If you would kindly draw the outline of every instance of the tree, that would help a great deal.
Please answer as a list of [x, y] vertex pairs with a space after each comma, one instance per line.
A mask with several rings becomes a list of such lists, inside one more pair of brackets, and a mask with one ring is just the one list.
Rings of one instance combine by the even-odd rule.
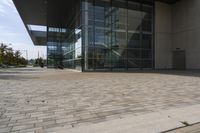
[[18, 49], [16, 52], [15, 50], [14, 56], [16, 65], [18, 66], [20, 63], [20, 59], [21, 53]]
[[44, 66], [44, 60], [41, 58], [37, 58], [35, 61], [35, 66]]
[[8, 48], [6, 51], [5, 58], [5, 64], [11, 65], [15, 64], [15, 60], [13, 50], [12, 48]]
[[4, 59], [6, 50], [7, 50], [8, 46], [3, 43], [0, 43], [0, 64], [4, 64], [5, 59], [4, 61]]
[[0, 44], [0, 64], [3, 64], [8, 66], [12, 65], [19, 66], [26, 66], [27, 64], [27, 63], [26, 59], [21, 56], [21, 52], [18, 50], [14, 52], [14, 50], [6, 45], [7, 44], [1, 43]]

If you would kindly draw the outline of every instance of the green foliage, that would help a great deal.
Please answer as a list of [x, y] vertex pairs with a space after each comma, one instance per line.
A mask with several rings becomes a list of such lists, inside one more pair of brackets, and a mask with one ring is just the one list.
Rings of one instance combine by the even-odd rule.
[[35, 59], [34, 67], [35, 66], [37, 66], [44, 67], [45, 63], [45, 60], [42, 58], [39, 58]]
[[0, 44], [0, 64], [3, 64], [9, 66], [18, 66], [16, 67], [22, 66], [26, 66], [27, 64], [27, 63], [26, 59], [21, 56], [21, 52], [19, 51], [15, 51], [11, 48], [6, 45], [7, 44], [1, 43]]

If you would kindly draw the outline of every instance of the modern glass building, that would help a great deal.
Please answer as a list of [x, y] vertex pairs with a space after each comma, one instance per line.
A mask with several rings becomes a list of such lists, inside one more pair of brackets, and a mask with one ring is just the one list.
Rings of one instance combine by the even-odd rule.
[[[178, 18], [185, 17], [184, 13], [180, 12], [184, 6], [195, 6], [195, 3], [189, 2], [189, 4], [183, 0], [100, 0], [19, 0], [13, 0], [32, 39], [35, 45], [47, 45], [47, 52], [48, 68], [55, 68], [61, 66], [65, 68], [76, 69], [82, 71], [128, 71], [138, 69], [157, 69], [186, 68], [188, 67], [186, 60], [188, 56], [185, 48], [178, 44], [176, 37], [181, 35], [181, 23]], [[46, 28], [41, 31], [30, 29], [35, 26], [41, 26]], [[198, 0], [189, 0], [197, 3]], [[192, 64], [191, 67], [197, 67]], [[176, 29], [178, 25], [180, 29]]]
[[92, 1], [83, 1], [81, 7], [82, 21], [82, 35], [83, 55], [84, 59], [83, 66], [84, 70], [89, 70], [93, 71], [98, 70], [123, 70], [149, 68], [153, 68], [153, 25], [154, 17], [153, 10], [154, 4], [150, 1], [136, 1], [114, 0], [96, 0]]

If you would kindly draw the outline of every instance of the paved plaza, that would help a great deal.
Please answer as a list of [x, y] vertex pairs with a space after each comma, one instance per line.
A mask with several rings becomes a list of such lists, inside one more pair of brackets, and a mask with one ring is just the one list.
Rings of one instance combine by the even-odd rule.
[[168, 133], [200, 133], [200, 124], [196, 124], [186, 127], [182, 128], [167, 132]]
[[17, 133], [35, 133], [56, 132], [62, 128], [69, 129], [75, 128], [81, 126], [93, 124], [118, 119], [127, 118], [133, 116], [137, 116], [162, 110], [168, 109], [179, 108], [200, 104], [200, 72], [190, 71], [140, 71], [129, 73], [94, 73], [92, 72], [84, 73], [66, 70], [43, 69], [37, 68], [23, 68], [19, 69], [0, 70], [0, 133], [6, 133], [10, 132]]

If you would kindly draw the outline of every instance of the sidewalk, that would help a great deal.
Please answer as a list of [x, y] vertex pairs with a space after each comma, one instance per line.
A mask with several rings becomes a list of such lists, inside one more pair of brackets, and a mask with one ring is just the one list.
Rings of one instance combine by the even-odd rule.
[[[188, 125], [186, 124], [191, 125], [200, 122], [200, 111], [200, 105], [196, 105], [188, 107], [173, 109], [156, 112], [143, 115], [135, 116], [128, 118], [119, 119], [91, 125], [70, 129], [64, 129], [57, 133], [66, 133], [64, 132], [71, 133], [83, 133], [81, 132], [88, 133], [155, 133], [166, 132], [170, 131], [169, 133], [196, 133], [196, 131], [200, 131], [200, 125], [198, 125], [190, 126], [186, 128], [182, 128], [180, 127], [185, 127]], [[171, 131], [169, 130], [174, 130], [172, 129], [176, 129], [178, 130]]]
[[182, 128], [173, 130], [166, 133], [200, 133], [200, 123], [199, 123], [197, 124], [196, 124]]

